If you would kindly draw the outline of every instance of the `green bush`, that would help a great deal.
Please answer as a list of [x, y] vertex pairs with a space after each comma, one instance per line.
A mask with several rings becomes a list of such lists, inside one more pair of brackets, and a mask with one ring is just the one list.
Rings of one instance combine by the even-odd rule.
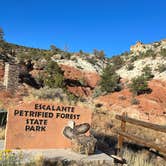
[[130, 62], [134, 62], [135, 61], [138, 59], [138, 56], [134, 56], [136, 55], [132, 56], [131, 55]]
[[69, 60], [70, 60], [70, 59], [72, 55], [71, 53], [67, 52], [65, 52], [65, 58]]
[[156, 56], [155, 52], [154, 51], [150, 49], [151, 50], [148, 50], [144, 53], [142, 53], [141, 57], [145, 58], [146, 57], [151, 57], [155, 58]]
[[93, 65], [95, 65], [97, 62], [97, 60], [93, 58], [87, 58], [86, 60]]
[[132, 70], [134, 69], [134, 65], [131, 63], [127, 65], [126, 68], [128, 71], [131, 70]]
[[18, 166], [22, 165], [23, 157], [21, 152], [19, 153], [15, 153], [10, 150], [1, 150], [0, 153], [0, 165], [3, 166]]
[[116, 70], [120, 69], [124, 64], [124, 61], [122, 57], [120, 56], [116, 56], [112, 57], [111, 61], [113, 64]]
[[64, 73], [61, 69], [56, 62], [50, 61], [47, 65], [44, 70], [45, 76], [44, 78], [43, 76], [44, 81], [43, 79], [44, 86], [47, 86], [51, 88], [65, 88], [64, 79]]
[[16, 55], [16, 56], [19, 61], [19, 62], [23, 62], [35, 60], [37, 61], [38, 60], [43, 56], [43, 52], [42, 54], [39, 50], [32, 50], [27, 52], [23, 51], [21, 52]]
[[98, 96], [104, 95], [103, 91], [101, 90], [101, 86], [100, 88], [99, 86], [95, 88], [92, 95], [93, 98], [100, 97]]
[[161, 49], [161, 53], [160, 51], [161, 56], [166, 57], [166, 49]]
[[140, 101], [138, 99], [134, 98], [131, 99], [131, 104], [134, 105], [139, 105], [140, 103]]
[[148, 80], [152, 79], [154, 76], [152, 73], [152, 69], [151, 68], [149, 65], [146, 65], [142, 70], [144, 77]]
[[140, 75], [142, 76], [139, 76], [135, 78], [134, 77], [131, 81], [131, 84], [129, 84], [130, 91], [135, 95], [138, 95], [151, 92], [151, 90], [148, 86], [148, 84], [147, 79], [143, 76], [145, 75]]
[[156, 70], [160, 72], [158, 73], [161, 73], [165, 71], [166, 71], [166, 64], [159, 64]]
[[76, 104], [79, 100], [80, 98], [69, 92], [65, 92], [67, 93], [67, 99], [70, 104]]
[[33, 96], [39, 99], [60, 99], [58, 100], [62, 101], [64, 100], [66, 96], [63, 90], [64, 89], [58, 88], [54, 88], [45, 87], [41, 88], [37, 90], [33, 90], [32, 93]]
[[102, 92], [112, 92], [121, 90], [120, 81], [120, 76], [115, 73], [115, 70], [113, 66], [111, 65], [107, 65], [105, 69], [103, 69], [103, 72], [101, 76], [101, 80], [99, 84], [101, 87]]

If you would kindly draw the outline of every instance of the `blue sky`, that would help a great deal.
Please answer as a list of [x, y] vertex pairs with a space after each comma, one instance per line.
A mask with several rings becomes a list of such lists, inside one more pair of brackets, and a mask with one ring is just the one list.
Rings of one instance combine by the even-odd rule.
[[69, 51], [78, 51], [81, 49], [87, 52], [92, 52], [94, 48], [100, 50], [104, 50], [107, 56], [115, 55], [123, 52], [129, 49], [130, 45], [135, 44], [135, 42], [139, 40], [145, 43], [156, 41], [166, 38], [166, 0], [1, 0], [0, 15], [0, 26], [4, 29], [6, 41], [33, 47], [44, 48], [49, 48], [50, 45], [53, 44], [62, 49], [66, 46], [68, 47]]

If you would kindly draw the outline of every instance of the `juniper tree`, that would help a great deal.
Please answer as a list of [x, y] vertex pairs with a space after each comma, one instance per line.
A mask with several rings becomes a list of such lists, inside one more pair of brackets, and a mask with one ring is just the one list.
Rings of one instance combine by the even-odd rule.
[[0, 41], [4, 40], [4, 33], [2, 28], [0, 28]]
[[110, 65], [107, 65], [106, 68], [103, 69], [103, 72], [101, 76], [100, 87], [101, 85], [101, 90], [104, 92], [112, 92], [117, 91], [121, 89], [120, 82], [120, 76], [117, 74], [116, 74], [114, 66]]
[[140, 75], [142, 76], [139, 76], [135, 78], [134, 77], [131, 81], [131, 84], [129, 86], [131, 93], [132, 91], [134, 95], [138, 95], [151, 92], [151, 90], [148, 86], [147, 77], [146, 79], [144, 75]]
[[56, 62], [50, 61], [47, 65], [44, 70], [45, 72], [45, 77], [43, 79], [44, 85], [47, 86], [51, 88], [64, 88], [64, 73], [61, 69]]

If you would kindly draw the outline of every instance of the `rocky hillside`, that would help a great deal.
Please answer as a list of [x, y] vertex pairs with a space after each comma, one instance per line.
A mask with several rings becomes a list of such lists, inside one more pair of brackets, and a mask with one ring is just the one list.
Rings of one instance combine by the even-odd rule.
[[[151, 44], [145, 44], [138, 42], [130, 48], [130, 52], [125, 52], [120, 55], [109, 58], [105, 58], [103, 51], [99, 51], [95, 50], [93, 54], [88, 54], [81, 51], [77, 53], [73, 53], [64, 51], [52, 46], [50, 50], [45, 50], [25, 47], [12, 44], [2, 41], [0, 43], [0, 80], [3, 81], [4, 71], [4, 62], [10, 62], [18, 64], [20, 67], [20, 86], [21, 90], [17, 93], [26, 92], [26, 95], [31, 95], [33, 90], [35, 90], [35, 95], [43, 96], [45, 95], [50, 97], [53, 93], [57, 97], [57, 87], [53, 87], [47, 91], [44, 84], [46, 75], [45, 70], [50, 62], [56, 62], [60, 68], [58, 71], [62, 70], [63, 77], [56, 77], [56, 80], [63, 81], [64, 85], [58, 93], [65, 93], [71, 97], [71, 94], [75, 96], [72, 100], [76, 98], [83, 98], [94, 104], [102, 104], [103, 108], [120, 113], [126, 111], [131, 113], [139, 118], [152, 119], [157, 116], [162, 119], [165, 119], [166, 105], [165, 87], [166, 75], [166, 40], [162, 40], [159, 42], [155, 42]], [[151, 89], [151, 93], [144, 93], [135, 97], [130, 91], [129, 84], [132, 80], [132, 79], [142, 75], [144, 73], [149, 74], [150, 78], [148, 81], [149, 89]], [[107, 73], [107, 78], [111, 77], [109, 81], [116, 78], [115, 82], [113, 82], [113, 86], [118, 80], [118, 87], [120, 84], [121, 88], [114, 87], [111, 91], [102, 91], [100, 81], [105, 77], [102, 75], [105, 67], [109, 65], [113, 65], [113, 69], [112, 74]], [[114, 70], [117, 75], [112, 77]], [[49, 92], [49, 95], [43, 94], [43, 93]], [[107, 80], [102, 82], [107, 84]], [[19, 95], [24, 96], [24, 93]], [[2, 92], [1, 95], [3, 97]]]
[[[72, 53], [61, 50], [52, 45], [50, 50], [46, 50], [31, 48], [26, 47], [8, 43], [4, 41], [0, 41], [0, 57], [1, 61], [0, 72], [0, 79], [3, 80], [4, 72], [4, 66], [2, 65], [4, 62], [15, 63], [20, 66], [20, 71], [21, 77], [23, 81], [22, 82], [28, 83], [32, 88], [41, 87], [37, 86], [39, 75], [44, 69], [50, 61], [55, 62], [59, 65], [64, 72], [64, 76], [66, 84], [67, 89], [72, 93], [77, 96], [87, 96], [91, 95], [92, 91], [95, 87], [100, 79], [100, 74], [102, 73], [102, 69], [105, 67], [108, 62], [108, 59], [104, 57], [104, 52], [95, 50], [94, 54], [88, 54], [81, 51], [77, 53]], [[33, 82], [34, 83], [30, 83], [30, 81]]]
[[165, 59], [166, 57], [166, 40], [161, 40], [160, 42], [156, 42], [151, 44], [144, 44], [140, 42], [137, 42], [136, 45], [130, 47], [130, 53], [125, 56], [121, 56], [124, 60], [125, 61], [123, 67], [120, 68], [117, 72], [122, 78], [129, 79], [133, 78], [141, 74], [144, 67], [148, 66], [151, 68], [152, 72], [154, 75], [154, 79], [159, 79], [166, 80], [166, 71], [165, 73], [166, 63]]
[[[110, 110], [111, 113], [120, 114], [125, 111], [131, 116], [135, 118], [153, 122], [154, 123], [166, 124], [166, 40], [161, 40], [160, 42], [156, 42], [151, 44], [144, 44], [140, 42], [137, 42], [136, 45], [130, 47], [130, 52], [126, 52], [118, 56], [114, 57], [110, 59], [110, 63], [116, 65], [116, 73], [120, 75], [121, 79], [121, 83], [123, 86], [122, 90], [118, 92], [110, 93], [98, 97], [94, 99], [95, 104], [99, 104], [102, 105], [101, 109], [106, 110]], [[149, 93], [144, 93], [140, 95], [133, 95], [130, 89], [130, 82], [135, 78], [145, 75], [145, 73], [151, 77], [148, 80], [148, 86], [152, 91]]]
[[[116, 145], [115, 141], [117, 136], [113, 133], [113, 129], [120, 126], [120, 122], [115, 119], [115, 115], [127, 112], [130, 117], [162, 125], [166, 125], [166, 40], [149, 44], [145, 44], [138, 42], [133, 47], [132, 45], [129, 52], [125, 52], [120, 55], [114, 56], [110, 58], [105, 57], [103, 51], [99, 51], [95, 50], [93, 54], [88, 54], [81, 51], [77, 53], [73, 53], [61, 50], [53, 46], [48, 50], [37, 49], [11, 44], [4, 41], [0, 41], [0, 109], [6, 109], [23, 101], [42, 99], [65, 102], [69, 104], [84, 104], [89, 106], [93, 112], [92, 121], [92, 132], [98, 139], [98, 149], [105, 152], [109, 149]], [[4, 81], [5, 62], [13, 63], [19, 66], [19, 85], [15, 93], [4, 90], [2, 85]], [[154, 142], [164, 147], [166, 138], [164, 134], [139, 127], [127, 124], [126, 128], [127, 132]], [[158, 157], [156, 161], [160, 164]]]

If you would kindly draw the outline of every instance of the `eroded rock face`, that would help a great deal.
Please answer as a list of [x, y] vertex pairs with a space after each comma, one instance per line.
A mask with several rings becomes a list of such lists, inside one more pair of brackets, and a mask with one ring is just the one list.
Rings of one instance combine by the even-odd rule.
[[80, 70], [70, 66], [62, 65], [61, 66], [63, 71], [64, 69], [64, 75], [66, 79], [74, 80], [78, 80], [84, 84], [85, 85], [89, 86], [90, 88], [94, 88], [97, 84], [100, 79], [100, 77], [98, 73], [96, 72], [89, 72], [81, 71], [81, 68]]
[[[62, 65], [61, 66], [63, 71], [64, 69], [64, 76], [66, 80], [68, 80], [67, 85], [68, 90], [72, 93], [77, 96], [84, 97], [91, 96], [92, 92], [92, 89], [94, 89], [100, 79], [100, 77], [98, 73], [96, 72], [90, 72], [82, 71], [76, 68], [70, 66]], [[68, 84], [70, 81], [71, 83], [72, 84]], [[73, 81], [73, 85], [72, 83]], [[77, 83], [79, 84], [76, 84]]]
[[91, 96], [92, 92], [90, 88], [88, 87], [74, 86], [76, 87], [67, 86], [69, 87], [67, 87], [69, 92], [70, 92], [76, 96], [81, 97]]

